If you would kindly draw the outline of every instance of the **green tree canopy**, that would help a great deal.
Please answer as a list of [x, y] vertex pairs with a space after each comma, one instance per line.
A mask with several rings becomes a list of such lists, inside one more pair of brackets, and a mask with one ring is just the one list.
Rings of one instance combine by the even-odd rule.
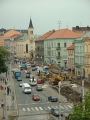
[[9, 53], [4, 47], [0, 47], [0, 73], [8, 71], [7, 70], [6, 62], [8, 59]]
[[73, 113], [69, 116], [69, 120], [90, 120], [90, 90], [85, 96], [85, 102], [80, 104], [77, 106], [75, 106]]

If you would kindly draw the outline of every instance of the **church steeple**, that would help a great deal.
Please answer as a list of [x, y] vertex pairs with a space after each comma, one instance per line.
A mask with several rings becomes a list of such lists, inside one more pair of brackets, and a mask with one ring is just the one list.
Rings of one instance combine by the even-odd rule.
[[29, 28], [33, 28], [33, 26], [31, 18], [30, 17]]
[[28, 30], [28, 36], [30, 40], [32, 40], [34, 36], [33, 31], [34, 29], [31, 18], [30, 19]]

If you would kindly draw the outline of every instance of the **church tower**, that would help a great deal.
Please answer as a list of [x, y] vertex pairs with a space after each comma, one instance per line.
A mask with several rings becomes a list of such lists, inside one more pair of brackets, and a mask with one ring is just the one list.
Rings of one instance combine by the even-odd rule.
[[28, 34], [29, 40], [31, 40], [32, 41], [34, 36], [33, 31], [34, 29], [31, 18], [30, 19], [28, 30]]

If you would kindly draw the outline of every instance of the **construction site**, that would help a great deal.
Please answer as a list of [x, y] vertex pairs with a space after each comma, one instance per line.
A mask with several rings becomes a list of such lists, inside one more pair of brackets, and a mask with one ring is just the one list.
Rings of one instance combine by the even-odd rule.
[[[57, 90], [58, 93], [58, 83], [61, 81], [63, 83], [67, 82], [68, 80], [70, 84], [76, 84], [82, 86], [82, 79], [78, 79], [76, 78], [74, 73], [72, 72], [66, 72], [68, 71], [61, 72], [59, 68], [57, 67], [59, 66], [51, 65], [49, 67], [49, 74], [47, 74], [41, 73], [39, 77], [41, 79], [45, 81], [49, 81], [48, 82], [52, 88], [53, 87], [56, 91]], [[74, 90], [71, 85], [66, 85], [62, 87], [61, 88], [60, 93], [67, 98], [68, 101], [73, 103], [76, 104], [77, 104], [82, 101], [82, 96], [81, 92]], [[85, 84], [85, 88], [90, 88], [90, 83], [89, 81], [85, 81], [84, 84]]]

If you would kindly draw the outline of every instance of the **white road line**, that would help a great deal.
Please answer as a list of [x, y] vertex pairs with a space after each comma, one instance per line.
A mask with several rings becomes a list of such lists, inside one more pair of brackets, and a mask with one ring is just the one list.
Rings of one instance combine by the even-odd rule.
[[24, 108], [21, 109], [24, 111], [26, 111], [26, 109]]
[[64, 109], [68, 110], [70, 108], [66, 105], [62, 106], [64, 107]]
[[43, 108], [41, 107], [38, 108], [41, 110], [43, 110]]
[[33, 107], [30, 108], [32, 109], [30, 110], [35, 111]]
[[27, 108], [27, 111], [31, 111], [30, 108]]
[[49, 107], [48, 105], [48, 109], [52, 109]]
[[35, 107], [36, 110], [39, 111], [38, 107]]
[[45, 107], [44, 108], [45, 110], [49, 110]]
[[62, 109], [65, 109], [65, 107], [60, 105], [61, 110]]
[[72, 106], [71, 105], [67, 105], [68, 107], [72, 109]]

